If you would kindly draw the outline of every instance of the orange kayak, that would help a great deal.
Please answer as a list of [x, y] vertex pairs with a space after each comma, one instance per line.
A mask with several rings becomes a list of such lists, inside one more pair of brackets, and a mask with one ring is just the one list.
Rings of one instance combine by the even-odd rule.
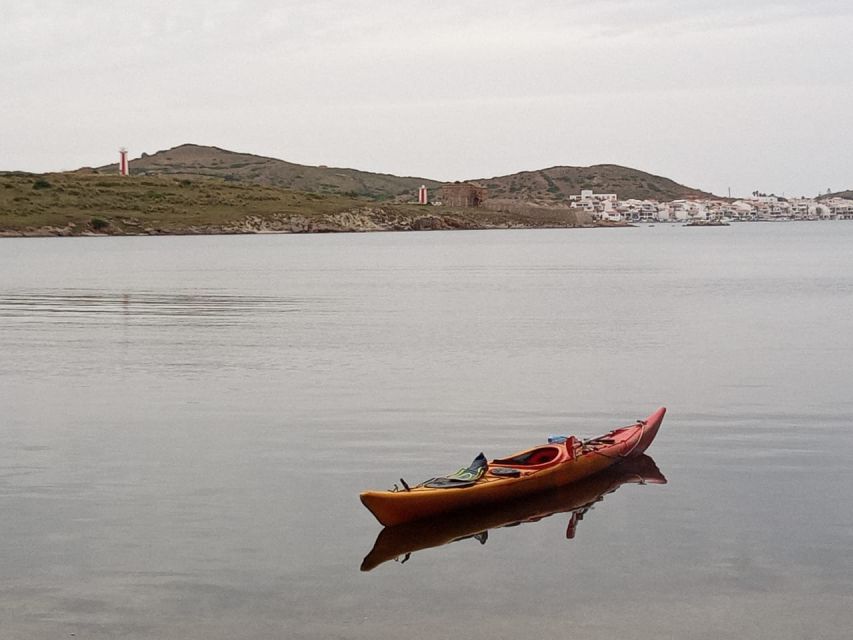
[[485, 504], [503, 501], [571, 484], [609, 467], [625, 459], [642, 455], [654, 440], [667, 409], [660, 408], [645, 419], [589, 440], [580, 440], [573, 436], [567, 438], [562, 442], [543, 444], [507, 457], [483, 462], [474, 474], [473, 467], [460, 476], [434, 479], [414, 486], [392, 491], [366, 491], [360, 494], [361, 501], [382, 525], [391, 526]]
[[403, 557], [405, 561], [412, 553], [475, 537], [483, 545], [488, 539], [490, 530], [538, 521], [559, 513], [571, 513], [565, 536], [570, 539], [574, 537], [579, 522], [591, 507], [626, 483], [651, 484], [666, 484], [666, 479], [648, 455], [628, 458], [612, 467], [571, 485], [506, 502], [495, 503], [396, 526], [383, 528], [378, 535], [373, 547], [362, 562], [361, 571], [369, 571], [387, 561]]

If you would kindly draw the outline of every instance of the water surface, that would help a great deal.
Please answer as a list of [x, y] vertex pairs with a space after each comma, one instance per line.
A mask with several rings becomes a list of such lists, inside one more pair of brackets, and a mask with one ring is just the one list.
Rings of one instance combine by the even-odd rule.
[[[840, 222], [589, 230], [446, 232], [362, 235], [5, 239], [0, 243], [0, 635], [4, 638], [326, 638], [553, 637], [582, 633], [587, 638], [848, 638], [853, 595], [853, 395], [853, 224]], [[670, 409], [651, 454], [668, 485], [624, 485], [585, 514], [573, 539], [566, 539], [567, 514], [491, 532], [485, 545], [474, 538], [416, 552], [403, 564], [388, 561], [369, 572], [359, 571], [381, 528], [358, 502], [357, 492], [456, 470], [481, 450], [493, 458], [541, 441], [550, 433], [597, 434], [650, 413], [661, 404]]]

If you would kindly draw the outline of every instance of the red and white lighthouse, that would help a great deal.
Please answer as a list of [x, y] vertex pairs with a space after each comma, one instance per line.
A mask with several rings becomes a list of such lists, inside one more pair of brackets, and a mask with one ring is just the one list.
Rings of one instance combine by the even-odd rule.
[[120, 155], [119, 169], [120, 175], [125, 176], [129, 175], [128, 153], [127, 149], [122, 147], [119, 151]]
[[428, 204], [428, 194], [426, 186], [422, 185], [419, 189], [418, 196], [418, 204], [423, 205]]

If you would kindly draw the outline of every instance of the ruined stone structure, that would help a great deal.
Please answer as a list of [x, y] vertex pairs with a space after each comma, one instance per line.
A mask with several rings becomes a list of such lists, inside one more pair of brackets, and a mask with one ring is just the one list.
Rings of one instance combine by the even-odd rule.
[[478, 207], [487, 198], [487, 192], [485, 188], [469, 183], [463, 183], [458, 182], [441, 186], [441, 200], [443, 205], [454, 207]]

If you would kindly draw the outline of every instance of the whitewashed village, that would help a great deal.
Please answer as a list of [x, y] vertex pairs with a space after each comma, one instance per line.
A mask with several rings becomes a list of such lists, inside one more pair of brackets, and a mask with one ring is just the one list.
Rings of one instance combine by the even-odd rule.
[[788, 198], [754, 192], [749, 198], [735, 199], [687, 199], [665, 202], [631, 199], [619, 200], [617, 194], [601, 194], [582, 189], [581, 194], [570, 196], [570, 207], [583, 210], [592, 215], [594, 219], [609, 222], [631, 222], [711, 223], [722, 224], [738, 221], [849, 220], [853, 220], [853, 200], [839, 197], [801, 198]]
[[[502, 198], [492, 198], [488, 187], [468, 181], [442, 185], [437, 200], [430, 199], [426, 186], [421, 186], [417, 196], [417, 203], [461, 208], [480, 207], [494, 210], [509, 211], [529, 209], [559, 209], [566, 208], [584, 214], [585, 221], [600, 224], [667, 223], [694, 225], [726, 225], [732, 222], [807, 221], [834, 220], [853, 220], [853, 199], [845, 197], [852, 192], [830, 193], [816, 197], [787, 197], [754, 192], [747, 198], [694, 197], [664, 201], [649, 199], [628, 199], [620, 200], [617, 193], [597, 193], [590, 189], [582, 189], [579, 194], [571, 195], [555, 208], [553, 204], [539, 201], [523, 203]], [[408, 202], [408, 195], [400, 199]]]

